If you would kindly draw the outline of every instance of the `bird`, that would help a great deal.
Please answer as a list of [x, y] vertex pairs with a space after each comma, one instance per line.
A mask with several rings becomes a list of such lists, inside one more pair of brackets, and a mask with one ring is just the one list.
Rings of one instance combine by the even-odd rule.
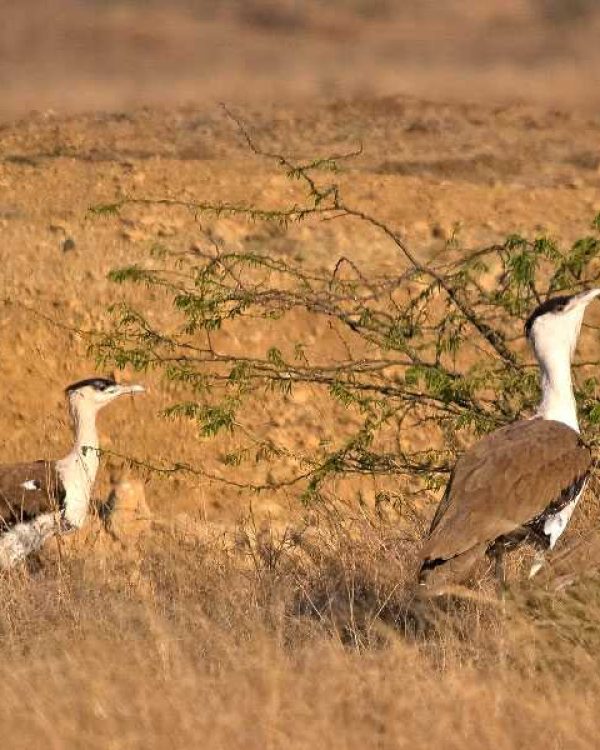
[[144, 386], [119, 384], [112, 378], [92, 377], [70, 384], [65, 391], [75, 439], [71, 450], [64, 458], [57, 460], [39, 460], [35, 462], [0, 465], [0, 569], [12, 568], [41, 547], [48, 538], [57, 533], [70, 533], [82, 527], [87, 519], [91, 495], [99, 465], [99, 443], [95, 420], [99, 411], [120, 396], [144, 392]]
[[448, 585], [465, 583], [475, 567], [486, 556], [495, 561], [495, 572], [500, 586], [504, 586], [504, 553], [526, 541], [532, 543], [537, 552], [529, 574], [532, 578], [544, 564], [546, 552], [552, 549], [565, 529], [583, 492], [592, 467], [592, 455], [580, 434], [572, 382], [571, 365], [586, 309], [589, 303], [600, 295], [600, 289], [596, 288], [571, 295], [562, 295], [549, 298], [532, 311], [525, 324], [525, 336], [532, 347], [540, 369], [541, 401], [533, 417], [516, 421], [485, 436], [459, 458], [454, 467], [420, 553], [419, 582], [429, 594], [442, 593]]

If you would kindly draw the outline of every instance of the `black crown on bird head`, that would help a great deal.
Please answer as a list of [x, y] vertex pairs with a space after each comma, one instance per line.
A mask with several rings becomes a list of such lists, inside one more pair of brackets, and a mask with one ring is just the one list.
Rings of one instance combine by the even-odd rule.
[[68, 386], [65, 390], [65, 394], [69, 395], [85, 387], [91, 387], [98, 391], [102, 392], [108, 388], [117, 385], [116, 381], [110, 378], [96, 377], [89, 378], [78, 381]]
[[533, 324], [537, 318], [548, 313], [562, 312], [573, 297], [573, 295], [563, 295], [548, 299], [532, 311], [525, 324], [525, 335], [529, 338], [531, 334]]

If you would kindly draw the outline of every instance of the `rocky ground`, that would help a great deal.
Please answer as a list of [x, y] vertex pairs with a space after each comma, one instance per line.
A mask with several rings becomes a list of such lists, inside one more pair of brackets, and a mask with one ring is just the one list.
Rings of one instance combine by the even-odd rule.
[[[341, 254], [353, 259], [366, 274], [398, 268], [402, 263], [395, 248], [380, 235], [350, 221], [303, 223], [283, 231], [233, 218], [198, 222], [189, 211], [154, 206], [127, 208], [120, 217], [91, 217], [87, 208], [125, 196], [243, 202], [269, 207], [285, 206], [302, 199], [298, 184], [287, 179], [273, 161], [252, 154], [231, 119], [218, 106], [141, 109], [126, 112], [61, 116], [47, 112], [5, 122], [0, 131], [0, 208], [3, 310], [0, 322], [4, 406], [0, 415], [2, 460], [8, 461], [57, 455], [66, 450], [71, 436], [61, 394], [65, 384], [97, 371], [88, 350], [89, 340], [70, 329], [94, 330], [107, 325], [109, 307], [124, 295], [143, 309], [152, 303], [150, 292], [124, 290], [106, 279], [110, 268], [134, 262], [150, 263], [150, 248], [158, 242], [176, 251], [206, 242], [205, 230], [232, 248], [258, 247], [313, 267], [331, 269]], [[348, 200], [397, 228], [422, 259], [444, 252], [445, 242], [457, 228], [462, 246], [472, 248], [504, 238], [508, 233], [548, 234], [566, 243], [586, 233], [600, 206], [600, 116], [537, 106], [435, 103], [401, 96], [237, 108], [261, 148], [307, 159], [363, 146], [363, 154], [347, 163], [336, 178]], [[192, 424], [161, 418], [160, 412], [184, 393], [152, 373], [139, 375], [129, 372], [124, 377], [140, 377], [151, 389], [145, 398], [112, 406], [100, 419], [105, 448], [155, 462], [184, 460], [219, 473], [224, 451], [232, 442], [199, 438]], [[151, 508], [169, 517], [186, 512], [229, 524], [247, 509], [248, 497], [206, 480], [147, 478], [146, 495]], [[283, 413], [277, 402], [256, 404], [263, 425], [289, 446], [308, 448], [336, 435], [336, 414], [320, 412], [318, 400], [300, 391]], [[317, 320], [293, 318], [294, 334], [307, 342], [315, 356], [333, 345]], [[258, 509], [282, 518], [295, 498], [262, 495], [254, 501]], [[263, 347], [260, 330], [242, 342], [234, 327], [228, 334], [241, 346]], [[100, 496], [107, 494], [107, 471], [99, 486]], [[162, 310], [164, 323], [172, 314]]]
[[[161, 329], [181, 322], [167, 295], [142, 287], [118, 286], [106, 276], [115, 266], [157, 264], [156, 245], [176, 253], [224, 248], [265, 252], [305, 269], [331, 272], [342, 254], [366, 277], [402, 270], [404, 261], [388, 238], [359, 221], [306, 221], [287, 228], [230, 217], [213, 218], [154, 203], [127, 207], [118, 215], [93, 215], [88, 208], [130, 197], [285, 207], [305, 201], [301, 183], [285, 176], [276, 160], [254, 154], [220, 101], [243, 120], [257, 147], [302, 161], [363, 148], [333, 176], [346, 201], [397, 230], [419, 261], [431, 261], [500, 241], [510, 234], [547, 235], [567, 245], [588, 232], [600, 208], [599, 13], [593, 0], [449, 0], [443, 3], [385, 0], [151, 0], [0, 0], [0, 463], [63, 455], [72, 440], [62, 389], [75, 380], [106, 371], [89, 346], [111, 323], [110, 307], [126, 299]], [[190, 420], [164, 418], [163, 411], [191, 394], [156, 371], [136, 372], [129, 366], [115, 376], [147, 385], [147, 395], [110, 405], [98, 420], [105, 456], [95, 492], [99, 512], [80, 534], [51, 540], [40, 557], [0, 578], [0, 720], [4, 743], [12, 748], [301, 748], [596, 748], [599, 728], [598, 578], [592, 574], [564, 592], [546, 586], [598, 562], [596, 485], [565, 537], [588, 533], [532, 586], [521, 580], [499, 602], [490, 586], [431, 608], [415, 599], [416, 553], [439, 489], [417, 513], [372, 513], [373, 499], [386, 480], [352, 476], [331, 488], [357, 512], [338, 513], [323, 503], [299, 514], [299, 487], [255, 493], [200, 476], [162, 475], [128, 465], [125, 456], [160, 467], [183, 461], [205, 473], [265, 484], [299, 467], [287, 458], [340, 444], [352, 418], [314, 387], [298, 386], [289, 397], [268, 392], [254, 395], [242, 417], [283, 449], [275, 465], [226, 466], [225, 457], [249, 439], [242, 431], [204, 439]], [[268, 347], [302, 342], [311, 361], [340, 360], [347, 345], [326, 319], [295, 312], [280, 320], [227, 324], [213, 341], [227, 351], [264, 356]], [[578, 361], [600, 360], [597, 326], [585, 326]], [[404, 436], [420, 449], [432, 443], [427, 427]], [[402, 436], [392, 435], [389, 448], [394, 454]]]

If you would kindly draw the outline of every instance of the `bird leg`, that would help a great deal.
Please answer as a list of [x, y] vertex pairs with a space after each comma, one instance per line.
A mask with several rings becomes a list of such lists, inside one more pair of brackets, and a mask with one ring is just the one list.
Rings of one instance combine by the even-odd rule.
[[494, 558], [494, 573], [496, 580], [499, 593], [503, 594], [506, 588], [506, 574], [504, 562], [505, 548], [504, 544], [501, 542], [496, 542], [489, 550], [489, 554]]
[[499, 586], [504, 587], [506, 583], [506, 574], [504, 562], [504, 550], [499, 551], [495, 555], [495, 576], [498, 582]]

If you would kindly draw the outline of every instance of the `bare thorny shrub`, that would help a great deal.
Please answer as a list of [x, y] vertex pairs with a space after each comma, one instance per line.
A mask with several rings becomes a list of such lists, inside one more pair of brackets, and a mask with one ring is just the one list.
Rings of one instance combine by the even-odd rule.
[[[332, 479], [352, 475], [391, 475], [398, 478], [396, 502], [437, 488], [444, 483], [464, 440], [531, 413], [539, 397], [537, 369], [523, 341], [523, 321], [530, 310], [548, 296], [596, 284], [600, 276], [600, 215], [594, 220], [590, 233], [566, 249], [547, 237], [531, 239], [511, 234], [504, 242], [472, 251], [460, 247], [457, 237], [449, 239], [444, 259], [426, 264], [391, 227], [347, 202], [336, 183], [328, 177], [361, 151], [297, 163], [259, 148], [242, 123], [235, 121], [254, 154], [274, 161], [290, 179], [305, 187], [306, 202], [279, 209], [223, 203], [195, 203], [188, 200], [127, 198], [92, 210], [101, 214], [122, 213], [132, 206], [186, 207], [196, 218], [236, 216], [286, 227], [295, 222], [334, 221], [361, 222], [382, 235], [397, 249], [400, 269], [397, 274], [376, 274], [343, 256], [325, 271], [258, 248], [248, 251], [229, 249], [204, 231], [205, 243], [184, 252], [171, 251], [165, 244], [153, 246], [149, 262], [113, 270], [111, 277], [116, 283], [144, 285], [156, 293], [144, 311], [121, 302], [112, 308], [114, 326], [96, 339], [92, 349], [101, 364], [158, 370], [169, 380], [188, 385], [189, 399], [171, 405], [166, 415], [193, 421], [202, 437], [214, 437], [224, 432], [240, 434], [241, 448], [223, 457], [223, 472], [216, 479], [257, 492], [295, 486], [305, 501], [317, 504], [328, 492]], [[282, 394], [293, 397], [295, 388], [308, 384], [353, 415], [347, 434], [339, 423], [336, 438], [312, 453], [291, 453], [253, 423], [249, 403]], [[290, 325], [290, 313], [301, 311], [316, 317], [320, 325], [334, 330], [343, 346], [344, 357], [314, 358]], [[599, 422], [597, 362], [576, 363], [576, 392], [583, 433], [594, 446], [597, 439], [591, 427]], [[261, 321], [278, 322], [278, 342], [260, 354], [245, 354], [218, 338], [219, 331], [247, 324], [246, 332], [260, 328]], [[276, 464], [280, 458], [296, 467], [284, 477], [262, 483], [235, 481], [244, 465]], [[167, 302], [175, 309], [179, 321], [168, 329], [152, 325], [153, 313]], [[410, 439], [424, 427], [431, 430], [430, 448], [415, 449]], [[202, 467], [174, 465], [155, 469], [203, 474]], [[394, 452], [385, 450], [389, 432], [405, 437]]]
[[[549, 237], [527, 238], [513, 234], [500, 244], [468, 251], [453, 236], [442, 259], [425, 263], [390, 226], [346, 201], [334, 175], [361, 151], [300, 163], [260, 148], [245, 126], [235, 119], [240, 133], [255, 156], [271, 160], [305, 189], [305, 202], [278, 209], [228, 203], [200, 203], [186, 200], [129, 198], [93, 209], [96, 214], [119, 214], [133, 207], [187, 208], [196, 218], [205, 241], [182, 253], [156, 244], [147, 262], [113, 270], [111, 277], [115, 283], [142, 285], [152, 290], [144, 310], [123, 302], [112, 307], [113, 325], [95, 337], [91, 348], [102, 365], [159, 371], [167, 379], [185, 387], [189, 396], [169, 406], [165, 416], [192, 421], [203, 438], [215, 438], [224, 433], [238, 437], [237, 447], [223, 455], [220, 474], [178, 461], [167, 463], [128, 457], [134, 465], [166, 475], [184, 472], [254, 493], [293, 491], [306, 508], [305, 525], [278, 536], [268, 529], [244, 528], [238, 541], [254, 567], [259, 592], [284, 579], [283, 612], [298, 618], [308, 616], [359, 649], [389, 641], [391, 631], [421, 640], [425, 632], [440, 644], [439, 622], [424, 624], [413, 606], [410, 584], [414, 549], [425, 523], [420, 500], [435, 498], [458, 454], [470, 439], [531, 412], [539, 398], [537, 371], [522, 339], [523, 321], [530, 309], [549, 295], [591, 286], [600, 280], [600, 216], [594, 220], [589, 234], [565, 249]], [[375, 273], [344, 256], [327, 269], [311, 267], [265, 250], [228, 248], [202, 227], [201, 220], [235, 216], [285, 229], [295, 222], [336, 221], [359, 222], [387, 239], [398, 252], [399, 272]], [[336, 414], [347, 412], [352, 418], [339, 421], [335, 434], [311, 451], [300, 451], [281, 444], [253, 418], [257, 401], [278, 398], [282, 408], [306, 385], [318, 391]], [[494, 660], [505, 638], [487, 640], [487, 651], [474, 647], [473, 632], [498, 633], [497, 605], [485, 610], [465, 602], [437, 613], [477, 662], [487, 653]], [[576, 364], [576, 392], [583, 433], [594, 448], [598, 440], [593, 427], [599, 422], [597, 361]], [[289, 324], [291, 315], [300, 312], [311, 316], [338, 336], [344, 356], [315, 356]], [[343, 510], [335, 493], [341, 479], [358, 476], [393, 478], [392, 489], [377, 493], [374, 508], [359, 502]], [[265, 322], [280, 333], [266, 351], [241, 351], [219, 334], [234, 326], [257, 329]], [[178, 320], [171, 326], [154, 324], [156, 309], [171, 304]], [[546, 605], [527, 593], [524, 600], [534, 622]], [[428, 447], [416, 446], [411, 436], [426, 429]], [[256, 481], [253, 471], [267, 465], [266, 480]]]

